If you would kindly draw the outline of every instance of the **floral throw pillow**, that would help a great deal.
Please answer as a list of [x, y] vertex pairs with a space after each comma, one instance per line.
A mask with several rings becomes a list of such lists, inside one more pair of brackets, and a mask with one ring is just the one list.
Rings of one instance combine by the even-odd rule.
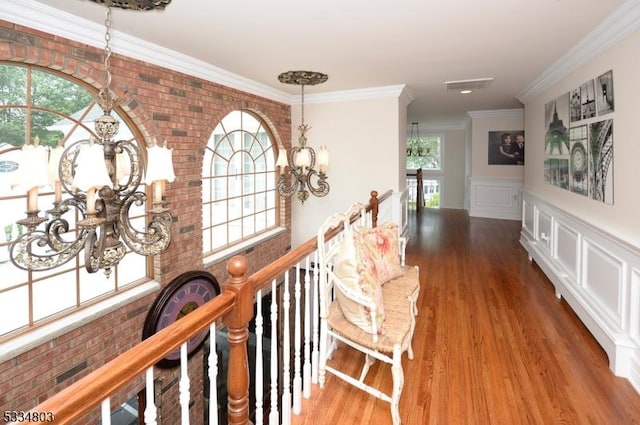
[[364, 228], [356, 229], [355, 236], [356, 249], [361, 260], [373, 264], [373, 272], [377, 278], [379, 284], [381, 285], [395, 278], [403, 275], [403, 270], [400, 263], [399, 242], [399, 229], [396, 223], [390, 222], [370, 229]]
[[356, 236], [355, 232], [347, 230], [335, 258], [333, 273], [347, 289], [343, 292], [340, 287], [336, 286], [337, 300], [345, 318], [368, 333], [374, 333], [374, 328], [371, 318], [371, 309], [359, 303], [348, 297], [347, 292], [365, 297], [376, 305], [375, 323], [375, 333], [380, 334], [384, 333], [384, 310], [381, 287], [374, 272], [374, 267], [369, 258], [363, 258], [359, 255], [355, 242]]

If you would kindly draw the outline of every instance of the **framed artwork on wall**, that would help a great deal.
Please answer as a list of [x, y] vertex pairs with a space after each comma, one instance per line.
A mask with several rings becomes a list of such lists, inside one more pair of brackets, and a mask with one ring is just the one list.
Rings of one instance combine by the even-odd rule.
[[490, 131], [488, 134], [488, 165], [524, 165], [525, 157], [525, 139], [523, 130], [515, 131]]
[[614, 102], [613, 79], [613, 72], [610, 70], [597, 77], [596, 82], [596, 95], [598, 116], [614, 112]]
[[545, 104], [545, 118], [544, 177], [546, 183], [604, 203], [613, 204], [614, 191], [613, 180], [613, 119], [609, 117], [601, 118], [602, 115], [614, 113], [613, 74], [610, 70]]

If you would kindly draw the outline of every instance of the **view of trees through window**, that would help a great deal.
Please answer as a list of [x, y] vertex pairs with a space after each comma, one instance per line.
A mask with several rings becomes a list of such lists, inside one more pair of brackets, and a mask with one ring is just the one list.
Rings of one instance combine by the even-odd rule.
[[441, 170], [441, 137], [431, 135], [417, 138], [412, 138], [407, 141], [407, 169], [416, 169], [421, 168], [424, 170]]
[[[440, 180], [442, 169], [442, 152], [443, 138], [439, 135], [428, 135], [420, 137], [413, 137], [407, 140], [407, 149], [406, 166], [407, 170], [415, 170], [422, 169], [423, 175], [422, 185], [423, 191], [424, 207], [436, 208], [440, 208]], [[418, 185], [415, 177], [407, 177], [407, 185], [409, 193], [409, 209], [416, 209], [418, 197], [417, 195]]]
[[[93, 122], [102, 112], [87, 87], [64, 76], [27, 65], [0, 62], [0, 225], [3, 231], [0, 235], [0, 304], [3, 308], [0, 324], [0, 339], [14, 331], [31, 327], [44, 319], [74, 311], [81, 306], [95, 302], [134, 282], [140, 281], [146, 277], [146, 258], [134, 253], [128, 253], [109, 279], [101, 272], [90, 274], [84, 269], [84, 259], [82, 255], [50, 271], [30, 272], [19, 269], [9, 261], [10, 243], [26, 230], [15, 222], [25, 217], [26, 203], [26, 194], [14, 187], [18, 173], [20, 149], [25, 143], [32, 143], [37, 136], [41, 146], [54, 147], [61, 143], [68, 146], [76, 141], [95, 137]], [[53, 187], [44, 187], [39, 190], [38, 203], [41, 217], [52, 207]], [[63, 235], [67, 239], [75, 239], [77, 220], [81, 219], [76, 212], [70, 211], [63, 216], [69, 221], [69, 232]], [[133, 139], [133, 132], [114, 110], [111, 114], [121, 122], [117, 139]], [[138, 227], [144, 227], [144, 205], [133, 213]]]

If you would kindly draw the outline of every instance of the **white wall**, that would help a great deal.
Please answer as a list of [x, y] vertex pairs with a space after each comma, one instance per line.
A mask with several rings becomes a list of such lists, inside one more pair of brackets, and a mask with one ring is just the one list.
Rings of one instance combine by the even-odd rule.
[[[556, 207], [581, 219], [623, 240], [640, 248], [640, 229], [639, 220], [640, 200], [638, 163], [640, 155], [639, 129], [638, 125], [639, 115], [638, 101], [640, 97], [640, 31], [633, 34], [594, 58], [547, 89], [525, 100], [525, 126], [527, 145], [525, 171], [525, 190]], [[544, 182], [544, 143], [546, 131], [544, 121], [544, 104], [609, 70], [613, 70], [615, 113], [608, 115], [613, 118], [614, 157], [613, 161], [614, 173], [614, 198], [613, 205], [605, 204], [551, 185]]]
[[[345, 211], [355, 201], [367, 203], [371, 190], [376, 190], [382, 193], [388, 190], [400, 191], [404, 189], [404, 181], [398, 177], [404, 174], [404, 155], [400, 158], [400, 147], [404, 144], [406, 119], [400, 111], [406, 110], [406, 105], [402, 105], [401, 90], [371, 98], [351, 100], [347, 99], [326, 99], [325, 95], [315, 97], [311, 95], [305, 95], [305, 120], [312, 128], [307, 134], [309, 145], [316, 148], [321, 144], [326, 144], [330, 154], [330, 166], [327, 173], [331, 191], [326, 197], [318, 198], [311, 196], [303, 205], [296, 199], [292, 198], [292, 248], [315, 236], [317, 230], [325, 219], [332, 214]], [[296, 144], [298, 132], [297, 127], [300, 122], [300, 105], [292, 105], [292, 133]]]
[[[491, 131], [516, 131], [524, 129], [524, 111], [521, 109], [510, 109], [507, 110], [470, 111], [468, 113], [472, 120], [471, 129], [472, 144], [471, 161], [471, 178], [489, 178], [512, 179], [522, 180], [524, 177], [524, 170], [522, 165], [488, 165], [488, 133]], [[526, 163], [528, 160], [528, 150], [526, 150], [525, 159]], [[525, 133], [525, 147], [529, 135]]]
[[470, 189], [472, 158], [472, 121], [470, 115], [466, 114], [464, 122], [464, 152], [465, 156], [464, 163], [464, 209], [468, 211], [470, 210]]
[[451, 129], [443, 132], [445, 144], [444, 149], [444, 162], [443, 185], [441, 200], [441, 208], [447, 208], [462, 209], [464, 206], [464, 195], [465, 191], [464, 187], [465, 181], [464, 171], [465, 157], [465, 133], [463, 129]]
[[[468, 199], [464, 199], [468, 207], [470, 216], [490, 218], [519, 220], [521, 216], [521, 195], [524, 176], [524, 167], [520, 165], [489, 165], [488, 161], [489, 151], [489, 141], [488, 137], [490, 131], [514, 131], [524, 130], [523, 109], [518, 109], [474, 111], [467, 112], [472, 121], [467, 128], [471, 133], [471, 158], [467, 165], [468, 179], [466, 186]], [[529, 148], [527, 141], [530, 137], [525, 131], [525, 163], [529, 161]]]

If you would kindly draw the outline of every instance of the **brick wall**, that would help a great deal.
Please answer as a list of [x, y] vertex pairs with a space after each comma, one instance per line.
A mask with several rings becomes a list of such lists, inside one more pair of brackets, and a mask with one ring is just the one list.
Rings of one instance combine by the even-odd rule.
[[[128, 101], [123, 108], [145, 139], [166, 140], [173, 151], [176, 181], [168, 186], [167, 197], [174, 216], [172, 242], [168, 249], [154, 261], [154, 278], [165, 286], [175, 277], [187, 271], [202, 268], [201, 209], [201, 162], [208, 137], [220, 120], [234, 109], [249, 109], [267, 121], [278, 142], [290, 147], [290, 106], [143, 62], [114, 54], [111, 60], [112, 86], [119, 96], [128, 89]], [[0, 410], [24, 410], [32, 407], [133, 346], [140, 341], [143, 323], [154, 296], [148, 296], [80, 327], [10, 360], [0, 364]], [[104, 78], [102, 50], [0, 20], [0, 60], [33, 64], [74, 77], [96, 88], [100, 88]], [[284, 253], [290, 248], [290, 230], [246, 252], [252, 274]], [[192, 359], [191, 381], [192, 394], [199, 392], [198, 383], [202, 381], [201, 354]], [[140, 379], [113, 399], [112, 406], [117, 406], [144, 386]], [[167, 395], [173, 392], [177, 371], [165, 371], [160, 373]], [[225, 262], [210, 266], [209, 270], [222, 284], [227, 278]], [[163, 397], [163, 412], [166, 419], [176, 411], [177, 398]], [[280, 206], [282, 224], [290, 229], [290, 200]], [[192, 415], [200, 416], [201, 402], [195, 402]], [[96, 423], [92, 417], [86, 423]]]

